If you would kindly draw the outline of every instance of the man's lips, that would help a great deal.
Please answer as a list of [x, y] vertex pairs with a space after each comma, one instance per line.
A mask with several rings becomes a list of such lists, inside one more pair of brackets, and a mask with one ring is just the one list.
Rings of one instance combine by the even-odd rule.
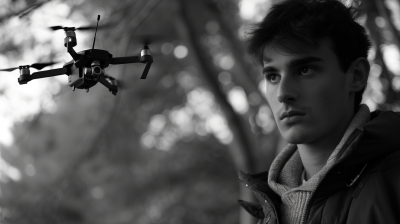
[[291, 111], [286, 111], [281, 114], [280, 116], [280, 120], [282, 120], [287, 117], [298, 115], [305, 115], [305, 113], [300, 111], [290, 110]]

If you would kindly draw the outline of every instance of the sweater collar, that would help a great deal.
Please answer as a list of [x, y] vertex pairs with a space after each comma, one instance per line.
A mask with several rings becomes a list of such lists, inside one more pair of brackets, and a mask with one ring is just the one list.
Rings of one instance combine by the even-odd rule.
[[271, 165], [268, 180], [269, 186], [279, 195], [292, 190], [300, 190], [313, 191], [332, 166], [337, 162], [337, 158], [341, 157], [346, 150], [349, 142], [355, 140], [352, 138], [359, 128], [366, 124], [370, 119], [370, 112], [368, 107], [364, 104], [362, 104], [350, 123], [341, 140], [329, 158], [326, 165], [322, 168], [320, 172], [315, 175], [302, 185], [301, 175], [304, 169], [296, 144], [289, 144], [280, 152]]

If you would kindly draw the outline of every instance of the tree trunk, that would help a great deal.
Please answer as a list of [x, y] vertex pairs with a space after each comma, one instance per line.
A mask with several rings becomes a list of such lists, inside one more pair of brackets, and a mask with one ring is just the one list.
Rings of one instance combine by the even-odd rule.
[[[251, 131], [245, 124], [241, 117], [237, 114], [229, 103], [225, 94], [219, 85], [218, 76], [219, 72], [213, 64], [212, 56], [206, 51], [205, 47], [201, 45], [200, 38], [203, 33], [201, 29], [205, 27], [204, 23], [200, 25], [201, 19], [206, 14], [206, 10], [204, 10], [204, 1], [192, 1], [180, 0], [179, 3], [180, 17], [178, 22], [182, 27], [181, 31], [184, 36], [183, 40], [188, 40], [189, 48], [197, 58], [198, 66], [202, 71], [201, 73], [208, 84], [209, 88], [214, 95], [226, 118], [230, 129], [233, 133], [233, 140], [230, 144], [230, 152], [236, 167], [240, 170], [251, 173], [255, 172], [255, 165], [252, 154], [253, 148], [250, 140], [248, 136]], [[240, 184], [240, 198], [249, 201], [253, 200], [253, 196], [252, 192], [244, 187], [243, 184]], [[242, 208], [240, 215], [240, 223], [252, 223], [256, 221], [247, 213]]]

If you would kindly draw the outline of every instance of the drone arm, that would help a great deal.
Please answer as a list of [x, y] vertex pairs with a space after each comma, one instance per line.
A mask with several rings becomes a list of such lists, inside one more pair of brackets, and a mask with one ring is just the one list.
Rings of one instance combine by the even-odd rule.
[[66, 67], [64, 67], [62, 68], [49, 70], [45, 71], [35, 72], [30, 76], [31, 80], [36, 79], [49, 77], [56, 76], [60, 75], [67, 74], [68, 70]]
[[111, 59], [110, 64], [118, 64], [137, 63], [146, 63], [146, 65], [142, 74], [141, 79], [146, 79], [148, 73], [150, 68], [153, 61], [151, 55], [143, 55], [145, 56], [140, 56], [122, 57], [116, 57]]
[[116, 57], [111, 59], [110, 64], [120, 64], [137, 63], [141, 63], [142, 61], [141, 62], [141, 57], [139, 56], [131, 56], [129, 57]]
[[30, 81], [34, 79], [44, 78], [49, 77], [56, 76], [64, 74], [67, 74], [69, 70], [68, 69], [67, 67], [62, 67], [64, 68], [54, 69], [45, 71], [35, 72], [31, 74], [33, 75], [26, 74], [21, 75], [18, 79], [19, 84], [26, 84]]
[[74, 60], [74, 61], [78, 61], [80, 58], [79, 53], [78, 55], [74, 49], [73, 50], [72, 44], [69, 43], [71, 42], [67, 42], [67, 51], [71, 56]]
[[116, 85], [112, 85], [106, 80], [104, 76], [100, 76], [99, 81], [101, 83], [108, 88], [111, 93], [112, 91], [112, 94], [116, 95], [118, 91], [118, 89]]
[[151, 65], [153, 61], [149, 60], [149, 62], [148, 60], [142, 74], [141, 79], [146, 79], [148, 73], [150, 69]]

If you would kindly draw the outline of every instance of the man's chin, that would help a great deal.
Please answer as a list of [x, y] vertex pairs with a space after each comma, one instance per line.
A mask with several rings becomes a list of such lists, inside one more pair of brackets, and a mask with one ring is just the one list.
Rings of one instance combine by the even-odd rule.
[[298, 134], [298, 133], [296, 134], [290, 134], [282, 135], [282, 136], [288, 143], [295, 144], [306, 144], [304, 143], [310, 142], [310, 140], [307, 136], [303, 134]]

